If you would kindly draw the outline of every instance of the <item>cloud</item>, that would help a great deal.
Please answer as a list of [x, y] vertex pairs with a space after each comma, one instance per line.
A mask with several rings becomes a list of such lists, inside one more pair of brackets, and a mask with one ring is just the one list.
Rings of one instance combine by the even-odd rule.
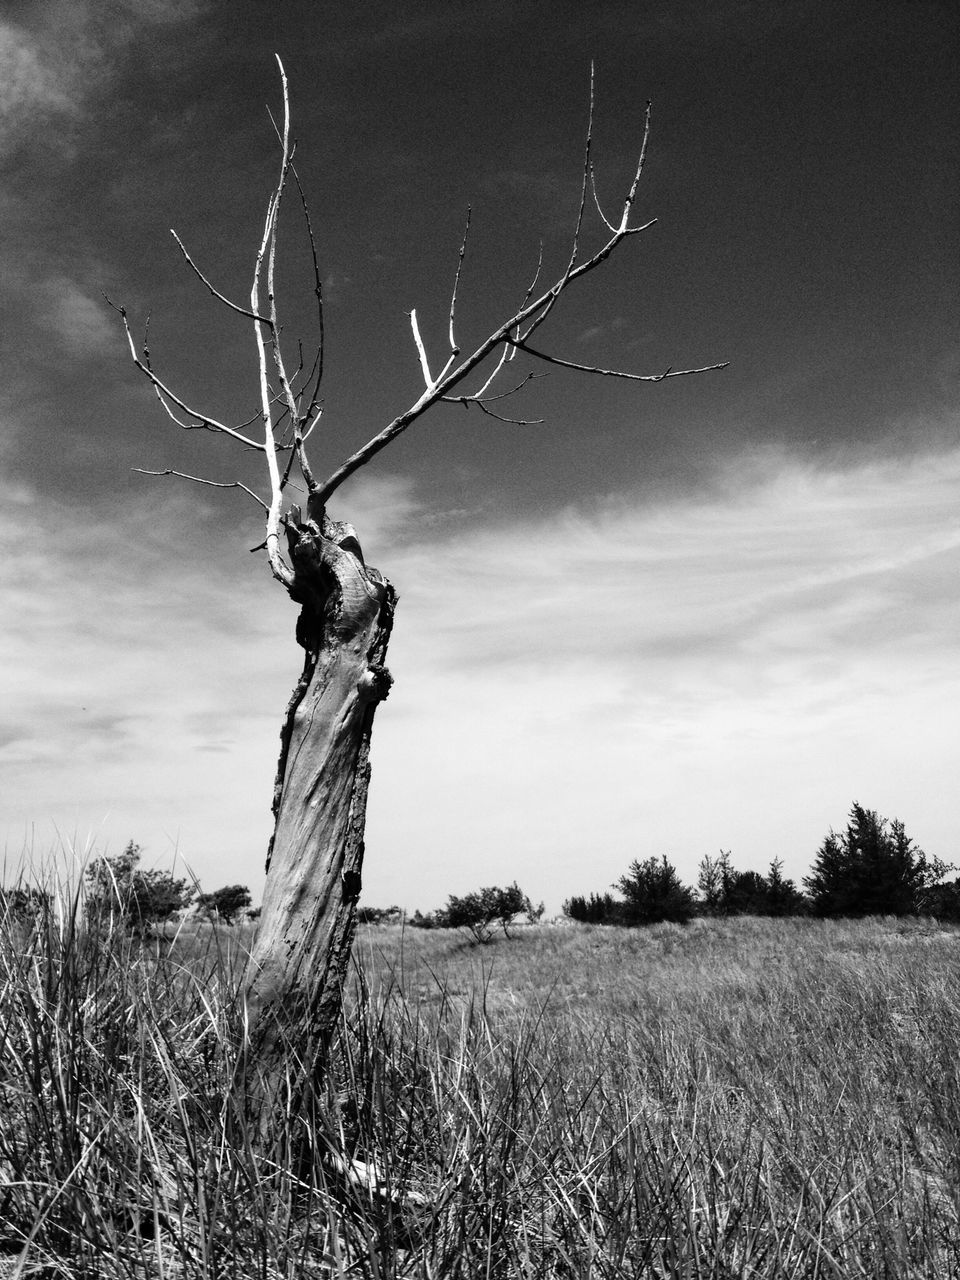
[[32, 294], [35, 317], [74, 355], [80, 357], [116, 351], [117, 335], [104, 302], [84, 290], [77, 282], [61, 274], [43, 280], [34, 290], [26, 289], [27, 294]]
[[954, 514], [960, 490], [960, 453], [835, 469], [810, 467], [785, 455], [768, 454], [745, 481], [742, 465], [719, 477], [711, 495], [643, 505], [620, 494], [602, 506], [396, 548], [386, 565], [402, 594], [390, 664], [399, 682], [378, 728], [369, 848], [416, 849], [416, 875], [451, 892], [519, 873], [532, 892], [570, 893], [610, 883], [633, 855], [668, 852], [692, 878], [699, 857], [722, 844], [753, 866], [783, 854], [793, 874], [802, 874], [827, 825], [840, 822], [853, 798], [928, 819], [927, 845], [946, 854], [952, 827], [942, 781], [960, 761], [943, 709], [960, 691], [954, 638], [960, 617], [955, 588], [960, 552]]
[[[195, 22], [209, 7], [208, 0], [72, 0], [68, 5], [38, 4], [23, 25], [0, 21], [0, 156], [10, 153], [25, 142], [34, 142], [40, 137], [69, 153], [72, 146], [72, 130], [86, 117], [91, 103], [110, 81], [115, 66], [133, 44], [148, 35], [150, 27]], [[57, 129], [40, 129], [55, 120]]]
[[[387, 572], [401, 593], [389, 662], [398, 683], [378, 715], [368, 827], [367, 898], [425, 907], [482, 882], [513, 880], [556, 909], [564, 896], [609, 885], [635, 856], [668, 853], [689, 880], [704, 853], [731, 847], [737, 864], [763, 867], [776, 855], [801, 875], [828, 826], [840, 824], [853, 799], [901, 816], [927, 851], [949, 857], [954, 818], [951, 797], [960, 755], [946, 711], [960, 695], [957, 504], [960, 497], [960, 450], [908, 459], [816, 467], [774, 451], [733, 462], [702, 493], [658, 501], [623, 493], [536, 519], [491, 523], [480, 512], [432, 523], [410, 479], [381, 474], [355, 480], [332, 514], [353, 519], [369, 559]], [[8, 624], [0, 637], [0, 755], [6, 779], [0, 810], [8, 847], [34, 822], [100, 832], [118, 848], [133, 835], [157, 857], [177, 846], [207, 885], [228, 878], [259, 887], [280, 718], [301, 659], [292, 637], [295, 614], [284, 594], [218, 533], [218, 508], [202, 494], [157, 486], [150, 498], [99, 517], [81, 508], [47, 509], [41, 536], [25, 537], [25, 496], [0, 504], [0, 594]]]
[[36, 127], [38, 119], [50, 114], [75, 115], [78, 105], [62, 82], [55, 67], [45, 60], [38, 42], [28, 33], [8, 23], [0, 23], [0, 155], [28, 127]]

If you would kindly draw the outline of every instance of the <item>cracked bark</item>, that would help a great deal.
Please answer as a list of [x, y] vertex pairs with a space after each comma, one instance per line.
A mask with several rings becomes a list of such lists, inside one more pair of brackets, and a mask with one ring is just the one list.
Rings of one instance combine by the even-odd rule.
[[246, 990], [251, 1039], [256, 1058], [264, 1064], [277, 1057], [289, 1041], [320, 1064], [339, 1016], [342, 988], [349, 961], [361, 881], [371, 733], [375, 708], [388, 694], [392, 680], [384, 664], [396, 600], [394, 588], [377, 570], [366, 565], [352, 526], [330, 520], [319, 504], [312, 504], [305, 519], [297, 507], [284, 520], [294, 577], [289, 594], [301, 607], [296, 638], [305, 651], [304, 668], [290, 700], [281, 733], [281, 748], [273, 802], [275, 826], [267, 858], [269, 868], [259, 928], [248, 964]]

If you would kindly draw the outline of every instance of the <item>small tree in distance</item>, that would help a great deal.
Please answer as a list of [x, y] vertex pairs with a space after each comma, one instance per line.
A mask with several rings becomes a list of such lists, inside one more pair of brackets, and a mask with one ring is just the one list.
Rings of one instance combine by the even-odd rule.
[[705, 856], [700, 863], [697, 882], [698, 910], [703, 914], [711, 916], [753, 915], [764, 916], [779, 916], [801, 914], [806, 908], [805, 900], [792, 881], [782, 876], [782, 860], [773, 859], [767, 877], [753, 870], [739, 871], [733, 866], [730, 851], [721, 851], [717, 857]]
[[903, 823], [896, 819], [890, 821], [856, 803], [851, 810], [846, 830], [839, 834], [831, 830], [818, 851], [811, 873], [804, 880], [815, 914], [828, 917], [860, 917], [870, 915], [917, 915], [927, 910], [934, 897], [934, 889], [951, 868], [939, 859], [929, 857], [907, 836]]
[[601, 894], [592, 893], [587, 897], [578, 894], [564, 902], [562, 908], [564, 914], [570, 919], [580, 923], [603, 924], [615, 923], [619, 918], [623, 904], [608, 892]]
[[666, 857], [651, 857], [642, 862], [635, 860], [631, 865], [628, 873], [620, 878], [616, 886], [624, 896], [625, 901], [621, 910], [623, 923], [630, 925], [644, 925], [667, 921], [686, 923], [695, 915], [695, 904], [692, 891], [680, 881], [676, 870]]
[[798, 890], [793, 880], [782, 875], [783, 861], [776, 858], [771, 861], [766, 881], [766, 909], [764, 914], [779, 917], [806, 914], [809, 910], [809, 904], [802, 892]]
[[529, 917], [535, 911], [529, 899], [515, 882], [506, 888], [492, 887], [483, 888], [462, 897], [450, 896], [446, 907], [436, 913], [436, 924], [441, 927], [460, 928], [466, 930], [477, 943], [486, 944], [493, 939], [496, 924], [501, 927], [505, 936], [509, 936], [509, 926], [517, 915], [526, 913]]
[[243, 885], [237, 884], [223, 887], [211, 893], [198, 895], [198, 904], [207, 914], [229, 925], [234, 924], [237, 919], [251, 905], [251, 895], [249, 889]]
[[93, 924], [103, 924], [116, 919], [132, 932], [146, 936], [156, 924], [162, 923], [186, 908], [194, 898], [194, 888], [187, 879], [175, 879], [171, 873], [153, 869], [144, 871], [140, 867], [142, 847], [131, 840], [120, 855], [96, 857], [87, 867], [84, 873], [87, 917]]

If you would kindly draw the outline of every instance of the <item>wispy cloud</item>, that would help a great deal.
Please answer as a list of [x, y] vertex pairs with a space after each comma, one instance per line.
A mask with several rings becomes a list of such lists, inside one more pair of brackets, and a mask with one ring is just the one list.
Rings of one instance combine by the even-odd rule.
[[[48, 144], [54, 142], [67, 151], [72, 146], [71, 130], [83, 117], [110, 80], [114, 64], [134, 42], [146, 35], [151, 27], [196, 21], [209, 7], [208, 0], [71, 0], [70, 5], [29, 5], [21, 24], [0, 21], [0, 156], [7, 154], [23, 143], [43, 137]], [[58, 128], [51, 130], [48, 126], [55, 120]]]
[[39, 42], [30, 33], [11, 24], [0, 22], [0, 154], [7, 150], [21, 135], [24, 130], [38, 125], [47, 116], [53, 114], [71, 116], [76, 114], [79, 105], [59, 74], [55, 59], [45, 55]]
[[117, 350], [117, 336], [115, 328], [110, 322], [109, 313], [103, 299], [84, 289], [74, 280], [62, 275], [55, 275], [40, 282], [35, 290], [31, 290], [35, 316], [72, 354], [81, 357]]

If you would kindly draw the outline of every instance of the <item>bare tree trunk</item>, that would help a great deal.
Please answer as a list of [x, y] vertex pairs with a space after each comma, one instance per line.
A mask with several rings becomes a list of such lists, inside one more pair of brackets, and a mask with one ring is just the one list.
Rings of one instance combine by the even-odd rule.
[[355, 905], [360, 894], [371, 731], [376, 705], [387, 696], [392, 680], [384, 665], [396, 599], [393, 587], [378, 571], [366, 566], [352, 526], [331, 521], [313, 499], [306, 521], [295, 507], [285, 520], [293, 575], [290, 596], [302, 606], [296, 636], [305, 651], [304, 670], [290, 700], [281, 735], [281, 749], [273, 805], [276, 822], [268, 856], [268, 873], [259, 929], [248, 966], [246, 984], [253, 1048], [262, 1066], [281, 1054], [288, 1035], [295, 1035], [298, 1048], [319, 1063], [337, 1023], [354, 930]]

